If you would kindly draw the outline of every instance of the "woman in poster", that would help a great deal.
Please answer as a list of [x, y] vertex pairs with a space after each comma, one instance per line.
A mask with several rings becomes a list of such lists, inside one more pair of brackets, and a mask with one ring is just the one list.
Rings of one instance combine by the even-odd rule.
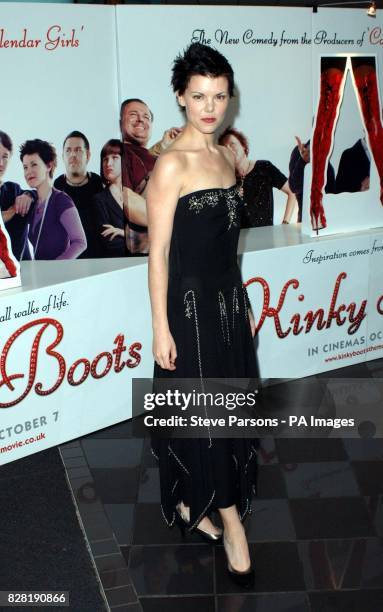
[[57, 164], [57, 157], [55, 149], [50, 143], [39, 139], [27, 140], [20, 148], [20, 159], [23, 165], [25, 179], [30, 187], [37, 191], [37, 201], [30, 218], [29, 234], [28, 236], [34, 250], [34, 259], [48, 260], [57, 259], [75, 259], [86, 249], [86, 238], [83, 230], [78, 212], [72, 200], [67, 194], [52, 187], [53, 174]]
[[[13, 153], [13, 144], [11, 139], [7, 133], [0, 131], [0, 203], [2, 218], [11, 241], [12, 251], [15, 258], [20, 261], [22, 259], [30, 259], [27, 237], [28, 235], [28, 215], [33, 199], [32, 194], [28, 192], [23, 192], [19, 184], [11, 181], [2, 182]], [[14, 265], [9, 264], [12, 272], [11, 276], [15, 276], [15, 269]]]
[[99, 257], [122, 257], [126, 255], [125, 234], [125, 224], [123, 206], [123, 200], [121, 176], [122, 142], [116, 139], [111, 139], [103, 146], [100, 156], [100, 163], [101, 167], [100, 174], [105, 187], [103, 191], [95, 195], [93, 199], [95, 220], [95, 231], [97, 234], [99, 245]]
[[[237, 262], [237, 249], [243, 203], [236, 186], [234, 155], [226, 148], [215, 144], [215, 135], [224, 118], [233, 90], [233, 71], [225, 57], [210, 47], [195, 42], [174, 61], [172, 83], [179, 104], [185, 113], [186, 124], [181, 135], [158, 159], [148, 184], [147, 199], [150, 244], [149, 257], [149, 286], [152, 306], [154, 370], [155, 383], [170, 384], [176, 378], [198, 379], [201, 383], [208, 378], [256, 378], [257, 370], [252, 336], [255, 332], [255, 324]], [[169, 527], [177, 521], [182, 529], [195, 530], [211, 542], [220, 540], [223, 532], [208, 518], [212, 509], [218, 510], [224, 527], [223, 540], [230, 577], [242, 587], [249, 588], [254, 580], [248, 545], [242, 521], [251, 510], [251, 500], [256, 480], [257, 440], [204, 437], [189, 439], [152, 438], [152, 451], [159, 461], [162, 513]]]
[[268, 160], [252, 160], [248, 159], [249, 145], [247, 138], [235, 128], [228, 127], [219, 139], [219, 144], [223, 145], [231, 150], [234, 156], [236, 173], [237, 177], [240, 182], [240, 188], [245, 204], [241, 220], [241, 228], [269, 226], [274, 224], [274, 211], [273, 188], [277, 188], [286, 194], [287, 198], [284, 216], [282, 223], [288, 223], [296, 203], [296, 198], [290, 188], [287, 177], [275, 166]]

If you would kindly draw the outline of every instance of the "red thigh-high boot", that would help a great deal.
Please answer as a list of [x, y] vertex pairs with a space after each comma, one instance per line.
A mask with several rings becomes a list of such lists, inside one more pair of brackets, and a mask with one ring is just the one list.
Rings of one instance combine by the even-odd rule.
[[351, 58], [351, 63], [359, 100], [364, 122], [368, 136], [369, 143], [378, 172], [380, 180], [380, 200], [383, 205], [383, 130], [381, 118], [381, 111], [379, 101], [378, 87], [376, 71], [375, 58], [370, 57], [364, 58]]
[[14, 262], [10, 256], [8, 250], [7, 240], [5, 234], [0, 227], [0, 259], [4, 264], [8, 272], [11, 277], [17, 277], [17, 269]]
[[347, 58], [334, 58], [330, 57], [321, 59], [321, 74], [320, 95], [314, 132], [312, 142], [312, 173], [311, 196], [310, 212], [312, 227], [317, 231], [327, 226], [322, 202], [325, 179], [326, 163], [331, 150], [332, 140], [338, 108], [341, 100], [341, 90], [344, 79]]

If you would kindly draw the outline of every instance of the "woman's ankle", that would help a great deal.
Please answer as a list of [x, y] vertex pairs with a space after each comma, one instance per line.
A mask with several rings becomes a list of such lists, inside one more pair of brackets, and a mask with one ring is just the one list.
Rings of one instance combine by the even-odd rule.
[[232, 540], [236, 540], [238, 537], [245, 536], [246, 540], [246, 532], [245, 532], [243, 524], [240, 522], [233, 525], [234, 524], [228, 524], [224, 525], [224, 529], [225, 537], [226, 540], [231, 543]]

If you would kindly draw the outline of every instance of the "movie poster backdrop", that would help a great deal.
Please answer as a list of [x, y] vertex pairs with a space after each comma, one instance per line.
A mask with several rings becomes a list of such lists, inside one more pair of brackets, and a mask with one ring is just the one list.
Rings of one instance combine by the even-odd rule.
[[[23, 141], [37, 137], [55, 144], [58, 152], [57, 176], [65, 171], [61, 155], [63, 138], [75, 128], [85, 133], [92, 144], [88, 170], [99, 174], [99, 154], [106, 141], [120, 137], [119, 104], [126, 98], [141, 98], [154, 113], [149, 147], [161, 141], [165, 131], [182, 126], [182, 118], [169, 84], [171, 65], [175, 55], [194, 39], [214, 45], [230, 59], [236, 72], [238, 91], [228, 121], [246, 135], [250, 144], [250, 159], [269, 160], [288, 177], [291, 155], [299, 140], [305, 145], [312, 136], [313, 107], [319, 102], [317, 92], [312, 100], [313, 66], [317, 71], [316, 84], [327, 67], [322, 58], [335, 55], [345, 13], [330, 11], [325, 34], [308, 9], [235, 8], [185, 7], [117, 7], [118, 37], [114, 25], [115, 8], [107, 7], [33, 6], [26, 21], [16, 5], [2, 5], [0, 48], [4, 81], [10, 84], [0, 96], [1, 129], [10, 134], [16, 147], [5, 178], [28, 189], [16, 150]], [[113, 272], [79, 277], [75, 280], [2, 297], [0, 313], [2, 365], [0, 448], [1, 462], [7, 462], [115, 423], [130, 417], [130, 378], [152, 376], [150, 317], [146, 264], [135, 260]], [[300, 377], [364, 361], [383, 355], [382, 318], [383, 314], [382, 281], [383, 238], [381, 230], [342, 236], [324, 236], [326, 229], [318, 231], [321, 240], [298, 244], [294, 233], [292, 247], [251, 250], [242, 254], [241, 267], [257, 323], [256, 345], [261, 377]], [[350, 121], [340, 112], [332, 160], [335, 179], [343, 152], [361, 137], [361, 115], [348, 69], [342, 106], [349, 103], [358, 122]], [[344, 208], [342, 231], [355, 228], [356, 213], [362, 209], [364, 223], [371, 223], [371, 206], [350, 208], [352, 226]], [[326, 194], [323, 200], [327, 222], [332, 220], [328, 197], [366, 197], [372, 193], [373, 167], [371, 163], [370, 190], [347, 194]], [[280, 225], [285, 211], [286, 195], [274, 188], [274, 225]], [[367, 74], [380, 74], [380, 50], [362, 49], [362, 56], [369, 58]], [[378, 21], [365, 23], [359, 13], [355, 23], [362, 29], [380, 27]], [[309, 233], [309, 195], [302, 199]], [[303, 167], [306, 189], [311, 166], [310, 162]], [[359, 53], [356, 41], [346, 53]], [[241, 240], [249, 234], [257, 230], [243, 230]], [[166, 34], [158, 26], [166, 20]], [[321, 8], [317, 18], [325, 19]]]

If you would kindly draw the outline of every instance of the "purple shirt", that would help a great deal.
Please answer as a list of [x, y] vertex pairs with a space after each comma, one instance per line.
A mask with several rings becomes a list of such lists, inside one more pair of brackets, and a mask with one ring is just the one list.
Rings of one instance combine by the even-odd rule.
[[[60, 259], [72, 259], [76, 258], [85, 250], [87, 245], [85, 235], [78, 212], [73, 202], [69, 196], [63, 192], [53, 188], [52, 193], [48, 201], [45, 216], [42, 209], [38, 213], [36, 205], [31, 221], [29, 231], [29, 239], [33, 246], [35, 251], [35, 259], [45, 260]], [[43, 218], [43, 224], [41, 229], [40, 238], [39, 235], [42, 220]]]

